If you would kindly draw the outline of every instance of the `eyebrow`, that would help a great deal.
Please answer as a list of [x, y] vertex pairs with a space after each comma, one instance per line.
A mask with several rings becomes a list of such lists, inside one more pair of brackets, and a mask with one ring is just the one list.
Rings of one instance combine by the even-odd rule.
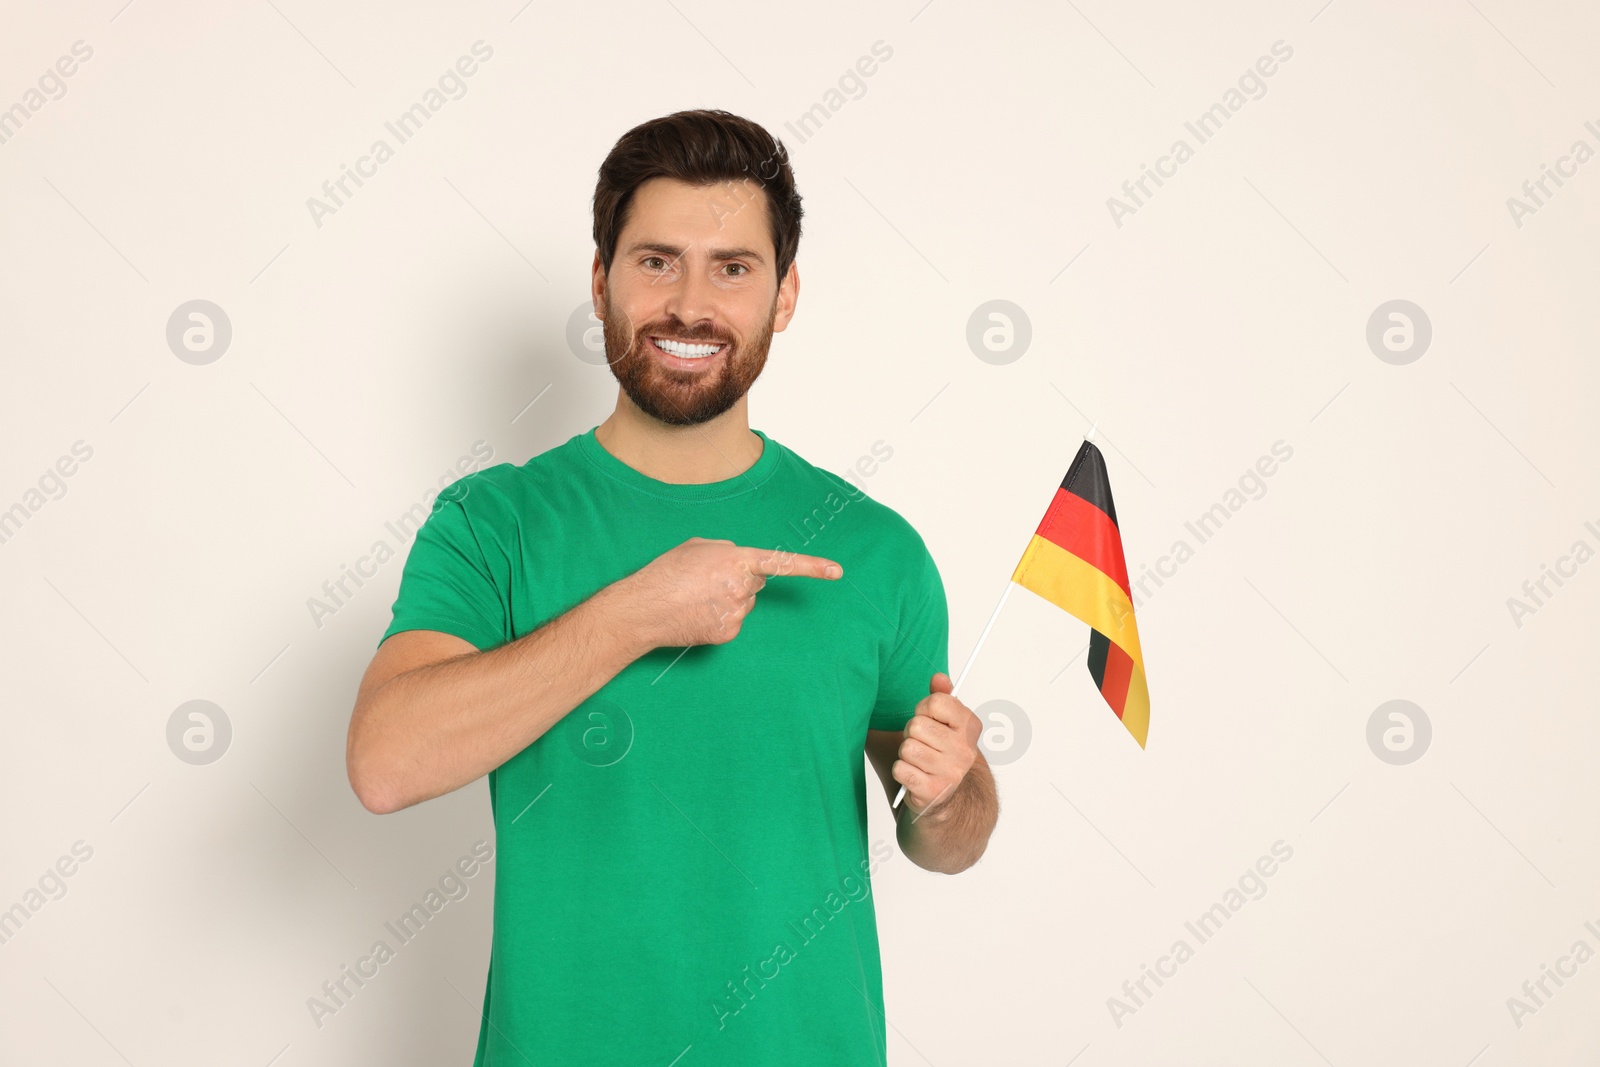
[[[645, 251], [653, 252], [676, 259], [684, 255], [686, 249], [664, 242], [645, 241], [634, 243], [625, 253], [630, 256]], [[709, 253], [712, 260], [725, 261], [735, 259], [747, 259], [765, 265], [765, 260], [758, 252], [747, 248], [712, 248]]]

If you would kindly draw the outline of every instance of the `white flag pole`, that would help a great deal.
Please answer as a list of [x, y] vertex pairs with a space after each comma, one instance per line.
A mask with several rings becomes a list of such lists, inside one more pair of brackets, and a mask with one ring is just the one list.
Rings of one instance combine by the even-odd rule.
[[[970, 671], [1002, 608], [1015, 583], [1008, 580], [1005, 591], [994, 609], [966, 663], [954, 684], [951, 695], [955, 697], [959, 692], [962, 684]], [[891, 806], [896, 809], [903, 799], [907, 788], [902, 784]], [[1084, 436], [1084, 440], [1091, 440], [1097, 425], [1097, 420]]]

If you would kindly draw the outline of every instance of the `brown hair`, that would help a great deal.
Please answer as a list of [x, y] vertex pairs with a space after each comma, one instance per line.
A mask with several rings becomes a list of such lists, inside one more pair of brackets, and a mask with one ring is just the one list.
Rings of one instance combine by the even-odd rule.
[[626, 224], [634, 190], [652, 178], [665, 177], [697, 185], [711, 185], [748, 178], [765, 189], [769, 228], [775, 252], [777, 276], [780, 283], [796, 256], [803, 212], [785, 146], [760, 125], [723, 110], [684, 110], [640, 124], [621, 136], [601, 165], [593, 201], [594, 239], [606, 272], [611, 268], [619, 235]]

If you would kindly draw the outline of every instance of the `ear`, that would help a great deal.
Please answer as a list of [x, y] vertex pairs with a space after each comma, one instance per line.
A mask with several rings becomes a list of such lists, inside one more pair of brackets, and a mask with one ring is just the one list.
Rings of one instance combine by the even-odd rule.
[[784, 330], [793, 316], [798, 298], [799, 289], [798, 260], [792, 261], [789, 268], [779, 285], [777, 295], [777, 306], [772, 329], [775, 333]]
[[604, 297], [606, 282], [606, 273], [600, 257], [600, 251], [596, 249], [591, 272], [591, 294], [595, 316], [603, 320], [606, 312]]

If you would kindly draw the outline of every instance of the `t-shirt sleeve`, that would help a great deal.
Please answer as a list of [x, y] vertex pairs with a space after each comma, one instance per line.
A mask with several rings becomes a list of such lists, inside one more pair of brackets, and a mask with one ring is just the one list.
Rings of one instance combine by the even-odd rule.
[[929, 694], [930, 679], [935, 672], [948, 672], [949, 623], [946, 596], [937, 566], [919, 538], [921, 557], [908, 584], [905, 601], [906, 608], [900, 618], [898, 642], [881, 669], [877, 699], [869, 723], [870, 729], [898, 731], [914, 716], [916, 705]]
[[392, 609], [392, 621], [378, 644], [399, 631], [422, 629], [441, 631], [460, 637], [482, 651], [505, 643], [503, 596], [463, 500], [442, 494], [418, 531], [407, 556], [397, 597]]

